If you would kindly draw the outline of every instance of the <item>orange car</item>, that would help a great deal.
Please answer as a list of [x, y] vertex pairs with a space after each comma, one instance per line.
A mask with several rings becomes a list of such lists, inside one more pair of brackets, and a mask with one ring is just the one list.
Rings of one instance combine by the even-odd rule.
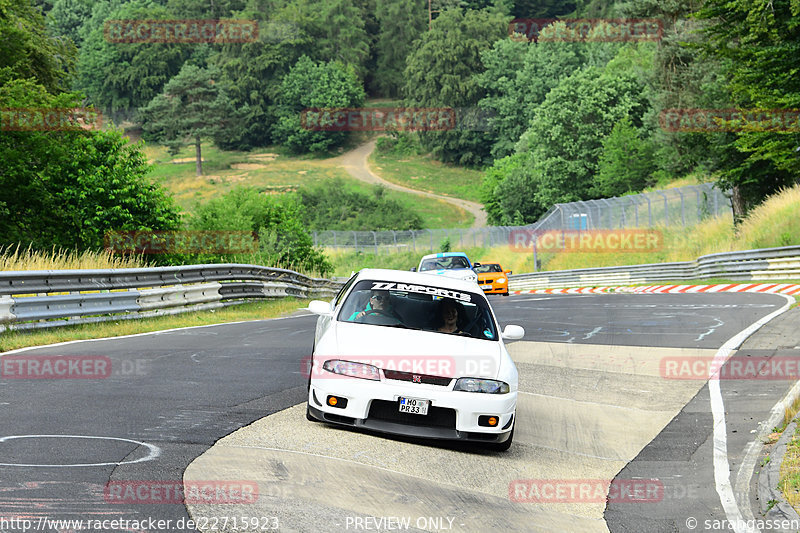
[[486, 294], [502, 294], [506, 296], [509, 294], [508, 283], [508, 275], [512, 274], [512, 270], [504, 271], [499, 263], [474, 263], [473, 268], [474, 272], [478, 274], [478, 284]]

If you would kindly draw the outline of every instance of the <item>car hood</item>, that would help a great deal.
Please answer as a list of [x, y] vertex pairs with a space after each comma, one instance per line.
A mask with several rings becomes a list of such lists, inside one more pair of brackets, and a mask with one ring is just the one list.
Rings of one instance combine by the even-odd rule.
[[497, 379], [504, 350], [500, 342], [426, 331], [342, 322], [337, 322], [316, 346], [315, 354], [371, 363], [380, 368], [451, 377], [475, 377]]

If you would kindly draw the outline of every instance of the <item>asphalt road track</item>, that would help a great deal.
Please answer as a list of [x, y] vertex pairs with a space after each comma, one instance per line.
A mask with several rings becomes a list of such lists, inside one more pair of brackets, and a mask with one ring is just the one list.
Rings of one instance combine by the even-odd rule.
[[[615, 474], [657, 437], [684, 405], [702, 396], [702, 382], [666, 381], [658, 375], [658, 358], [707, 355], [740, 330], [783, 305], [784, 299], [771, 295], [606, 295], [491, 298], [500, 322], [525, 326], [526, 340], [509, 345], [523, 376], [520, 409], [529, 412], [509, 453], [502, 455], [454, 446], [434, 446], [309, 424], [296, 404], [304, 400], [305, 382], [297, 362], [309, 353], [315, 318], [311, 316], [188, 329], [26, 350], [15, 355], [71, 355], [109, 357], [113, 373], [105, 379], [0, 379], [0, 518], [94, 519], [105, 518], [184, 520], [188, 517], [184, 505], [111, 504], [102, 493], [108, 481], [143, 480], [181, 481], [188, 464], [200, 456], [190, 470], [195, 479], [257, 479], [263, 483], [259, 505], [191, 508], [196, 517], [210, 510], [220, 516], [282, 512], [281, 531], [342, 531], [349, 516], [365, 512], [392, 517], [424, 508], [429, 518], [446, 518], [449, 509], [465, 509], [450, 530], [478, 530], [480, 516], [502, 528], [504, 518], [526, 527], [522, 531], [549, 530], [555, 525], [573, 529], [604, 530], [603, 503], [511, 503], [508, 496], [509, 479], [561, 476], [565, 480], [593, 471]], [[265, 444], [257, 449], [239, 442], [246, 435], [238, 431], [208, 451], [217, 440], [265, 416], [251, 428]], [[257, 463], [245, 476], [229, 477], [244, 460]], [[200, 467], [220, 449], [228, 454], [208, 471]], [[776, 389], [762, 400], [767, 410], [782, 394]], [[674, 447], [681, 448], [694, 434], [679, 431]], [[305, 438], [317, 448], [291, 449]], [[297, 487], [304, 487], [306, 500], [294, 498]], [[308, 440], [309, 431], [323, 435], [322, 440]], [[698, 478], [697, 485], [708, 488], [706, 479]], [[664, 351], [637, 348], [657, 345]]]

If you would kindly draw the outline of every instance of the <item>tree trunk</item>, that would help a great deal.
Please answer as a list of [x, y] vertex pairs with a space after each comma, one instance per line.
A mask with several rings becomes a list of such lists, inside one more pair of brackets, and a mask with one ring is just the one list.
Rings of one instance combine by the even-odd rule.
[[740, 189], [738, 185], [733, 185], [732, 190], [731, 203], [733, 214], [734, 227], [738, 229], [739, 225], [744, 219], [746, 215], [744, 201]]
[[201, 142], [200, 137], [196, 137], [196, 176], [202, 176], [202, 167], [201, 146]]

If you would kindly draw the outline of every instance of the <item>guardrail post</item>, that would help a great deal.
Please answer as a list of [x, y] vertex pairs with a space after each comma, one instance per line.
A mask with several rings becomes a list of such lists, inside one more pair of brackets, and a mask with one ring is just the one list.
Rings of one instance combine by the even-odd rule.
[[394, 246], [397, 252], [398, 245], [397, 247], [397, 242], [396, 231], [392, 230], [391, 230], [393, 237]]
[[410, 230], [412, 235], [413, 249], [415, 252], [416, 250], [416, 237], [415, 232], [414, 230]]
[[376, 257], [378, 255], [378, 251], [377, 234], [375, 231], [371, 231], [371, 232], [373, 235], [374, 241], [375, 253]]
[[647, 201], [648, 205], [648, 227], [653, 227], [652, 208], [650, 197], [650, 195], [646, 193], [645, 197]]
[[313, 231], [313, 235], [314, 245], [315, 249], [318, 245], [317, 231]]
[[680, 187], [679, 187], [675, 189], [678, 193], [680, 197], [681, 214], [682, 226], [682, 227], [686, 227], [685, 215], [684, 200], [684, 196], [680, 189]]
[[357, 235], [355, 231], [353, 231], [354, 241], [354, 250], [357, 251], [358, 251], [357, 237]]

